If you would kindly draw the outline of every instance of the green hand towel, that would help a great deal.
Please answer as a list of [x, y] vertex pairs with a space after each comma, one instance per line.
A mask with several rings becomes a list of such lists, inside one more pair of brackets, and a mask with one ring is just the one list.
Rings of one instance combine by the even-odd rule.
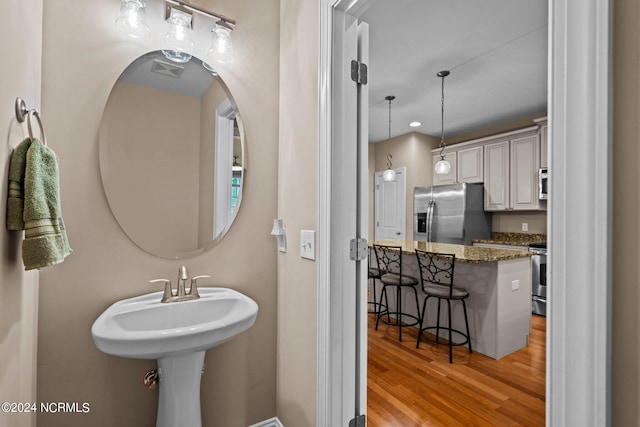
[[7, 208], [6, 224], [7, 230], [24, 230], [23, 210], [24, 208], [24, 188], [25, 172], [27, 152], [31, 144], [31, 138], [26, 138], [13, 150], [10, 161], [9, 170], [9, 186]]
[[60, 263], [72, 252], [68, 242], [62, 218], [59, 191], [58, 161], [54, 152], [35, 138], [27, 152], [24, 187], [24, 211], [23, 216], [25, 227], [25, 239], [22, 246], [23, 259], [26, 270], [36, 269]]

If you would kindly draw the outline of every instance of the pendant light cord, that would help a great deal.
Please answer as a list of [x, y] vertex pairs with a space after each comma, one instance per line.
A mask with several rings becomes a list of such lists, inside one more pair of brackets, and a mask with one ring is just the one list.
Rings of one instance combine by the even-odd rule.
[[[387, 100], [389, 104], [388, 107], [389, 108], [388, 115], [388, 140], [392, 139], [391, 138], [391, 103], [395, 98], [395, 96], [391, 95], [385, 97], [385, 100]], [[389, 152], [387, 155], [387, 169], [391, 169], [392, 164], [391, 160], [392, 156]]]
[[444, 103], [445, 99], [444, 94], [444, 81], [445, 77], [451, 73], [448, 71], [441, 71], [436, 74], [442, 79], [441, 84], [441, 142], [439, 146], [441, 150], [440, 151], [440, 156], [443, 161], [444, 159], [444, 152], [446, 145], [444, 139]]

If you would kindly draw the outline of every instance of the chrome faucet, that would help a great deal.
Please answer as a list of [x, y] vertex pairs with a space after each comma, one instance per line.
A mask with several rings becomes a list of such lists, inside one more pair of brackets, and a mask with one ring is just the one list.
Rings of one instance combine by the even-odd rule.
[[191, 278], [191, 285], [187, 292], [185, 285], [189, 279], [189, 275], [186, 266], [181, 266], [178, 271], [178, 282], [176, 291], [174, 292], [171, 286], [171, 281], [167, 279], [154, 279], [149, 281], [149, 283], [156, 283], [161, 282], [165, 284], [164, 291], [161, 301], [163, 303], [193, 300], [200, 298], [198, 291], [197, 284], [197, 279], [212, 277], [208, 275], [201, 275]]

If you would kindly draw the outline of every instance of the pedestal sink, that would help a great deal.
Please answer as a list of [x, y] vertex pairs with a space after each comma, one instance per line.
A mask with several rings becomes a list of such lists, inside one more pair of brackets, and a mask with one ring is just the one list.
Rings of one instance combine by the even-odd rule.
[[200, 299], [179, 302], [161, 303], [162, 292], [156, 292], [118, 301], [104, 311], [93, 324], [91, 332], [95, 344], [99, 350], [109, 354], [123, 357], [145, 359], [157, 359], [160, 379], [157, 427], [201, 427], [200, 396], [200, 379], [206, 350], [222, 343], [252, 326], [257, 316], [258, 306], [252, 299], [236, 291], [225, 288], [201, 287], [199, 291]]

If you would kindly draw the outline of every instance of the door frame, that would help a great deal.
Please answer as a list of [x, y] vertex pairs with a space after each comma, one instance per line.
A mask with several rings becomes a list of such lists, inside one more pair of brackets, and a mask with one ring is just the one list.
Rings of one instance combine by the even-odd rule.
[[[550, 148], [548, 218], [549, 248], [548, 273], [551, 285], [547, 321], [546, 426], [580, 425], [609, 426], [611, 422], [611, 256], [612, 120], [610, 111], [612, 106], [612, 0], [549, 0], [549, 27], [548, 106]], [[353, 391], [340, 389], [336, 376], [340, 375], [330, 363], [330, 355], [341, 353], [340, 344], [331, 342], [329, 320], [342, 314], [332, 311], [331, 296], [338, 298], [341, 290], [330, 282], [330, 231], [336, 218], [331, 218], [331, 118], [333, 93], [332, 74], [333, 12], [354, 14], [371, 4], [372, 0], [320, 0], [319, 102], [318, 241], [319, 248], [318, 283], [317, 426], [328, 425], [331, 413], [330, 397]]]
[[[407, 219], [407, 207], [406, 178], [407, 180], [406, 171], [406, 167], [403, 166], [392, 169], [396, 172], [396, 177], [400, 174], [402, 175], [403, 185], [400, 193], [401, 199], [401, 212], [400, 217], [402, 222], [400, 227], [401, 233], [401, 239], [406, 239]], [[378, 187], [378, 181], [382, 179], [383, 171], [378, 171], [374, 173], [374, 221], [375, 222], [374, 229], [374, 233], [373, 240], [381, 240], [379, 237], [379, 232], [378, 219], [380, 215], [381, 206], [377, 203], [381, 202], [380, 197], [380, 191]]]

